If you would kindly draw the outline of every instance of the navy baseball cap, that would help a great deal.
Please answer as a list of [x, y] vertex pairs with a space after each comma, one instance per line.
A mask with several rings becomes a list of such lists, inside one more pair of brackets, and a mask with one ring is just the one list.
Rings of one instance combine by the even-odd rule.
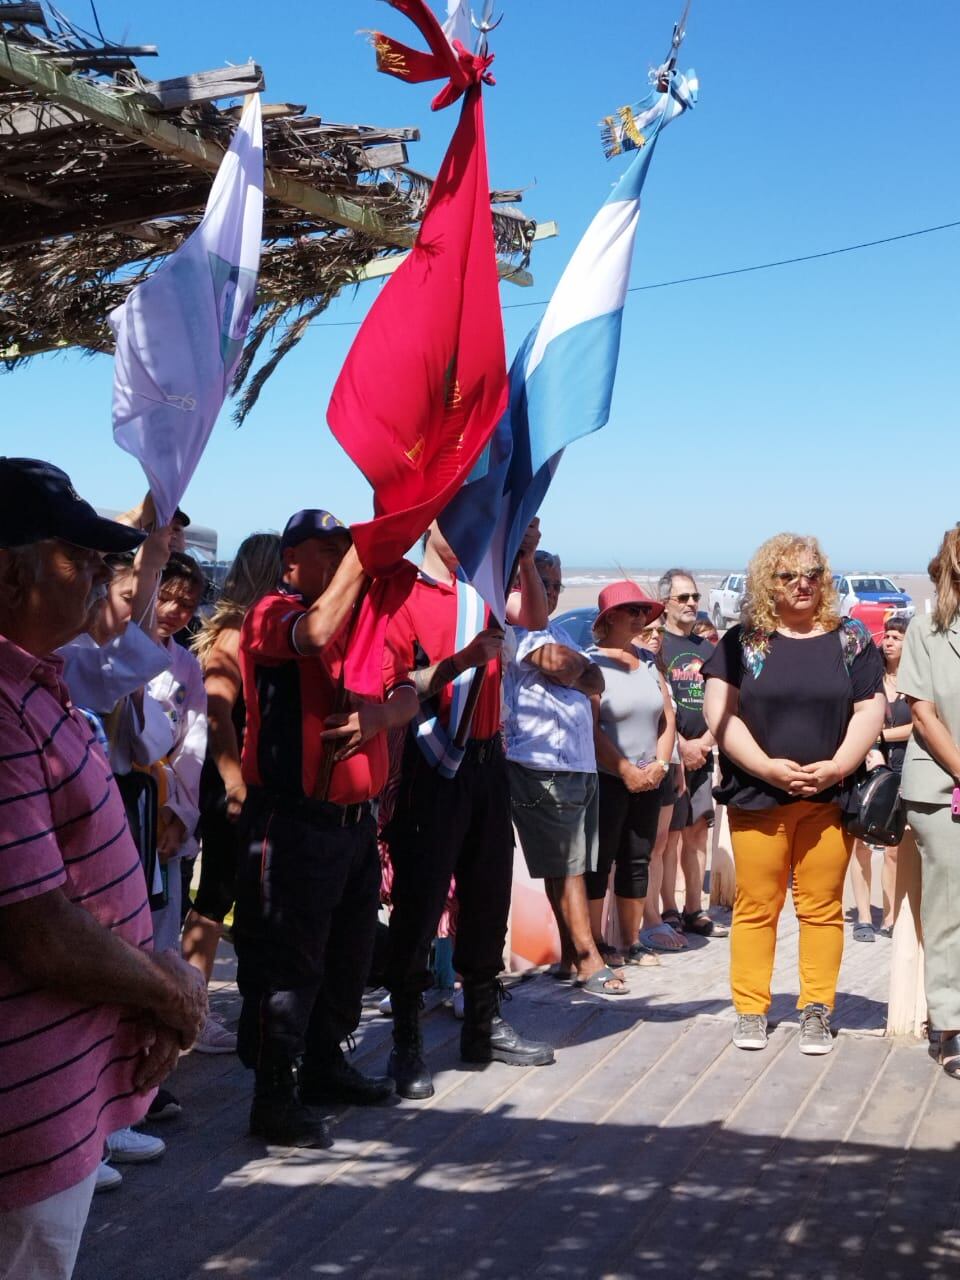
[[337, 534], [342, 534], [352, 541], [352, 537], [348, 528], [329, 512], [321, 509], [306, 509], [298, 512], [289, 519], [281, 537], [280, 550], [292, 548], [309, 539]]
[[94, 508], [77, 494], [67, 473], [49, 463], [37, 459], [0, 457], [0, 547], [5, 548], [27, 545], [49, 539], [60, 539], [81, 547], [106, 553], [130, 551], [139, 546], [146, 536], [143, 532], [98, 515]]

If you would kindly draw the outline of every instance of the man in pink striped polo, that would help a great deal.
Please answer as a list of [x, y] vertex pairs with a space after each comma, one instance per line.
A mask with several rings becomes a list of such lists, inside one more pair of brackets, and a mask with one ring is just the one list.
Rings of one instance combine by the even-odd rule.
[[96, 515], [59, 469], [38, 460], [0, 458], [0, 1267], [7, 1280], [67, 1280], [74, 1265], [106, 1134], [142, 1120], [157, 1083], [174, 1067], [179, 1051], [193, 1043], [207, 1004], [200, 975], [171, 953], [153, 957], [151, 920], [141, 866], [112, 774], [87, 720], [71, 703], [54, 651], [83, 631], [109, 577], [102, 553], [132, 549], [144, 535]]

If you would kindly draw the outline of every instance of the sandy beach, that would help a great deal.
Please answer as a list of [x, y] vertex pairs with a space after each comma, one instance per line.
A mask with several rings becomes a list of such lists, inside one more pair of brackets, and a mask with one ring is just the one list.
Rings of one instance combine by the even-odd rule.
[[[620, 578], [620, 572], [612, 570], [564, 566], [564, 588], [558, 612], [597, 603], [598, 592], [608, 583]], [[889, 576], [894, 584], [910, 594], [919, 613], [925, 612], [933, 598], [933, 588], [928, 577], [922, 572], [886, 574], [879, 569], [880, 576]], [[728, 572], [740, 571], [740, 566], [725, 570], [694, 570], [704, 600], [700, 607], [705, 609], [710, 590], [718, 586]], [[656, 594], [656, 584], [664, 569], [628, 569], [626, 573], [651, 594]]]

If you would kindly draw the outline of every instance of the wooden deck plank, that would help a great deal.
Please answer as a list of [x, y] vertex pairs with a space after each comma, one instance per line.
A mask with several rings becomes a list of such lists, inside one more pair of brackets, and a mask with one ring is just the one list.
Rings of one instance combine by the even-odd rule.
[[[872, 1034], [842, 1033], [830, 1057], [810, 1060], [796, 1052], [797, 923], [789, 902], [782, 920], [773, 982], [775, 1026], [767, 1052], [749, 1055], [731, 1048], [727, 942], [719, 938], [663, 958], [661, 968], [630, 970], [631, 998], [603, 1001], [543, 977], [517, 984], [506, 1015], [527, 1033], [559, 1044], [558, 1064], [545, 1069], [464, 1069], [458, 1060], [459, 1025], [432, 992], [422, 1027], [438, 1094], [428, 1102], [339, 1110], [332, 1117], [336, 1146], [329, 1152], [271, 1152], [244, 1136], [251, 1078], [234, 1058], [191, 1055], [182, 1061], [173, 1084], [185, 1105], [182, 1118], [155, 1130], [168, 1140], [168, 1154], [157, 1165], [126, 1169], [123, 1188], [95, 1202], [76, 1280], [241, 1277], [276, 1280], [329, 1275], [385, 1280], [509, 1280], [534, 1276], [553, 1280], [738, 1278], [904, 1280], [955, 1275], [960, 1255], [960, 1167], [956, 1167], [960, 1085], [939, 1074], [923, 1052]], [[875, 1008], [884, 989], [890, 944], [853, 945], [848, 936], [838, 995], [837, 1025], [877, 1031]], [[383, 1071], [392, 1025], [370, 1004], [364, 1011], [353, 1061], [368, 1071]], [[239, 1011], [231, 964], [220, 963], [212, 1000], [229, 1019]]]

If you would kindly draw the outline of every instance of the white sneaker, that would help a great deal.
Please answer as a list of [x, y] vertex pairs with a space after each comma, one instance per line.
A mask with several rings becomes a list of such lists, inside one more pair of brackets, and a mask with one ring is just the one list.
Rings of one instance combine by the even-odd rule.
[[210, 1054], [223, 1054], [236, 1052], [237, 1046], [237, 1036], [223, 1025], [222, 1019], [217, 1015], [211, 1012], [207, 1016], [203, 1027], [193, 1047], [196, 1052]]
[[111, 1167], [107, 1162], [103, 1160], [98, 1167], [96, 1175], [95, 1194], [114, 1189], [122, 1183], [123, 1179], [119, 1171]]
[[106, 1141], [109, 1159], [117, 1163], [143, 1163], [159, 1158], [165, 1151], [165, 1144], [160, 1138], [138, 1132], [128, 1127], [114, 1132], [108, 1135]]
[[763, 1050], [767, 1045], [767, 1019], [765, 1015], [759, 1014], [739, 1014], [732, 1038], [735, 1047], [746, 1050]]
[[392, 1016], [392, 1006], [390, 993], [389, 993], [378, 1003], [378, 1009], [380, 1014], [386, 1016]]

